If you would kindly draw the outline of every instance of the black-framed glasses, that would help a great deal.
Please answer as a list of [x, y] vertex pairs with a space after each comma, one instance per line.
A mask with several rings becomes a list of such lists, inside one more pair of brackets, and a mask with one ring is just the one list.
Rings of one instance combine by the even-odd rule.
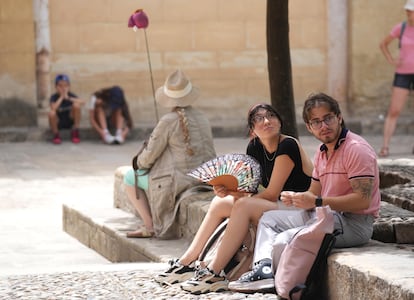
[[268, 111], [264, 114], [257, 114], [252, 117], [253, 123], [256, 124], [263, 123], [265, 118], [268, 120], [273, 120], [277, 118], [276, 114], [270, 111]]
[[312, 128], [313, 129], [317, 130], [321, 128], [322, 128], [322, 123], [324, 123], [328, 126], [332, 125], [336, 120], [337, 116], [335, 115], [329, 115], [327, 116], [321, 120], [311, 120], [309, 123], [309, 124]]

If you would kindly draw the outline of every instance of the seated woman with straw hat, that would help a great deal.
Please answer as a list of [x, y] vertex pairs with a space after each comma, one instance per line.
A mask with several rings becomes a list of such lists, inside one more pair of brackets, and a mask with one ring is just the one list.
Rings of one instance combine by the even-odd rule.
[[143, 220], [144, 225], [131, 232], [127, 232], [127, 237], [135, 238], [158, 237], [164, 238], [171, 236], [176, 213], [179, 205], [178, 195], [192, 187], [201, 183], [186, 175], [190, 170], [215, 157], [215, 152], [210, 124], [207, 118], [203, 113], [191, 106], [199, 95], [199, 91], [189, 80], [181, 70], [176, 70], [167, 77], [165, 84], [156, 91], [156, 101], [164, 107], [171, 108], [171, 112], [163, 115], [152, 132], [146, 145], [136, 157], [137, 171], [132, 168], [126, 174], [124, 178], [128, 198]]

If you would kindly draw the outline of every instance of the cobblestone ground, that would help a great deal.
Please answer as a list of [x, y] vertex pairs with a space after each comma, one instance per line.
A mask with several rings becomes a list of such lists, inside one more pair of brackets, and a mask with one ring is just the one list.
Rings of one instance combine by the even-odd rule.
[[262, 293], [248, 294], [236, 293], [230, 292], [212, 293], [196, 296], [181, 290], [178, 284], [169, 286], [161, 286], [152, 279], [159, 271], [147, 271], [137, 270], [135, 271], [89, 272], [73, 272], [49, 274], [24, 275], [20, 276], [9, 276], [0, 278], [0, 299], [5, 300], [19, 299], [30, 300], [81, 300], [105, 300], [120, 299], [125, 300], [146, 299], [179, 299], [183, 300], [194, 299], [279, 299], [275, 294], [260, 294]]

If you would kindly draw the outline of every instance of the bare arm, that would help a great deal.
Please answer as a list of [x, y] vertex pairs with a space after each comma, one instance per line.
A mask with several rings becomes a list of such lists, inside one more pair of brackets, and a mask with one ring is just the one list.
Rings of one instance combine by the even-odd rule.
[[85, 104], [85, 100], [82, 99], [78, 97], [75, 97], [69, 96], [68, 99], [69, 100], [73, 103], [75, 104], [76, 103], [80, 105], [81, 105]]
[[[374, 181], [372, 178], [357, 178], [350, 180], [350, 183], [353, 191], [347, 195], [331, 197], [327, 196], [323, 198], [323, 205], [329, 205], [334, 210], [338, 211], [353, 212], [369, 208], [371, 200]], [[303, 193], [282, 193], [282, 201], [287, 205], [293, 205], [299, 208], [310, 209], [315, 207], [315, 199], [317, 195], [320, 195], [320, 188], [316, 188], [319, 183], [313, 181], [309, 190]]]
[[399, 63], [398, 59], [394, 59], [391, 54], [388, 47], [391, 42], [396, 38], [390, 35], [387, 35], [380, 44], [380, 48], [387, 61], [392, 65], [397, 66]]
[[277, 157], [276, 158], [271, 176], [268, 187], [264, 191], [254, 196], [256, 197], [265, 199], [271, 201], [277, 201], [280, 194], [288, 178], [294, 167], [294, 163], [288, 155], [283, 154]]
[[58, 99], [56, 100], [58, 101], [52, 102], [50, 103], [50, 107], [51, 111], [55, 111], [55, 113], [63, 101], [64, 99], [64, 98], [61, 94]]

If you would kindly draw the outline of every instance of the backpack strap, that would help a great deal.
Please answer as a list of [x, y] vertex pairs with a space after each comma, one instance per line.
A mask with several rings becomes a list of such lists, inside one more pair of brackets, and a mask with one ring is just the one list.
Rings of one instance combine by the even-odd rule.
[[399, 38], [399, 48], [401, 48], [401, 43], [402, 37], [406, 27], [406, 21], [403, 21], [401, 27]]

